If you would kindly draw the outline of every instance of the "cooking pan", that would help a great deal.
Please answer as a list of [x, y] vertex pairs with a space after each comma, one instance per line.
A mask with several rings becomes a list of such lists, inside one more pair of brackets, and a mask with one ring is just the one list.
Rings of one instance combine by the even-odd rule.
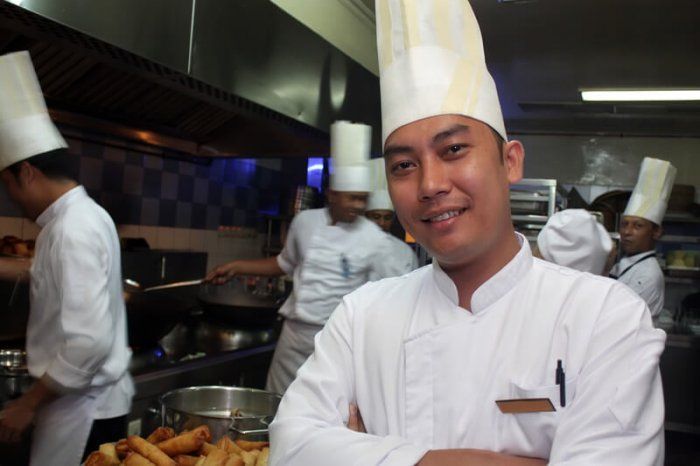
[[206, 284], [200, 288], [198, 297], [202, 308], [209, 318], [229, 324], [250, 327], [269, 327], [273, 325], [277, 317], [278, 310], [284, 299], [278, 294], [270, 291], [257, 289], [251, 290], [246, 288], [243, 284], [245, 280], [237, 278], [223, 285]]
[[147, 348], [154, 347], [160, 339], [171, 331], [175, 325], [183, 320], [196, 305], [196, 295], [191, 288], [167, 288], [143, 291], [134, 286], [128, 285], [125, 279], [124, 294], [127, 313], [129, 340], [130, 346], [138, 348]]

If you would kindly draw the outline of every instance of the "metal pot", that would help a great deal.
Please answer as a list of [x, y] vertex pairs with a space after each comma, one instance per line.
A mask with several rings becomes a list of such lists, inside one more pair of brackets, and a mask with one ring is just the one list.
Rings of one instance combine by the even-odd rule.
[[[179, 389], [168, 392], [160, 398], [162, 425], [173, 428], [176, 432], [192, 429], [204, 423], [208, 426], [214, 439], [227, 435], [234, 438], [243, 437], [249, 440], [267, 440], [268, 428], [274, 417], [281, 398], [279, 395], [258, 389], [220, 386], [200, 386]], [[232, 415], [238, 410], [238, 415]]]
[[19, 349], [2, 349], [0, 352], [0, 402], [4, 402], [18, 397], [25, 393], [33, 383], [33, 379], [28, 372], [26, 358], [26, 351]]
[[[239, 325], [249, 327], [271, 327], [277, 318], [278, 310], [283, 301], [282, 297], [273, 289], [268, 290], [266, 285], [251, 288], [247, 286], [245, 277], [235, 277], [237, 278], [223, 285], [207, 284], [201, 287], [198, 297], [201, 305], [206, 314], [214, 319], [234, 325]], [[266, 283], [266, 280], [259, 283]]]

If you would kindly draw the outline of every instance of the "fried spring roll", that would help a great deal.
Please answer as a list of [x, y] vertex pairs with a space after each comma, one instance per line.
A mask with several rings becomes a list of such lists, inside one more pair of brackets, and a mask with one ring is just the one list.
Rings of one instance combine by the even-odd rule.
[[157, 444], [157, 447], [169, 456], [174, 456], [182, 454], [189, 454], [198, 451], [205, 442], [207, 437], [211, 437], [209, 431], [204, 425], [205, 429], [196, 429], [184, 433], [180, 435], [166, 440]]
[[204, 460], [203, 466], [224, 466], [224, 465], [228, 458], [228, 453], [220, 449], [216, 448], [211, 450], [207, 456], [205, 462]]
[[224, 465], [225, 466], [245, 466], [243, 459], [239, 456], [235, 454], [231, 454], [228, 459]]
[[243, 450], [242, 450], [240, 454], [241, 458], [243, 459], [244, 463], [245, 466], [255, 466], [256, 461], [257, 457], [252, 451], [250, 452]]
[[207, 442], [204, 442], [200, 450], [200, 454], [206, 456], [213, 451], [217, 449], [218, 448], [214, 445]]
[[258, 456], [256, 462], [255, 466], [268, 466], [269, 450], [270, 452], [269, 447], [265, 447]]
[[127, 443], [132, 450], [146, 458], [157, 466], [177, 466], [174, 460], [173, 460], [156, 446], [151, 444], [141, 437], [132, 435], [127, 438]]
[[126, 439], [121, 439], [115, 444], [115, 449], [119, 458], [125, 458], [131, 451], [130, 447], [128, 446], [127, 441]]
[[235, 453], [239, 455], [242, 450], [239, 446], [234, 443], [228, 436], [224, 436], [217, 442], [216, 446], [221, 449], [230, 453]]
[[249, 451], [257, 449], [259, 450], [265, 447], [269, 446], [269, 442], [258, 442], [248, 441], [239, 439], [234, 442], [241, 448], [246, 451]]
[[156, 464], [139, 454], [132, 451], [123, 462], [124, 466], [153, 466]]
[[201, 457], [196, 456], [184, 455], [178, 455], [174, 457], [174, 459], [179, 466], [195, 466]]
[[149, 443], [156, 444], [171, 438], [175, 437], [175, 432], [172, 428], [166, 427], [159, 427], [153, 431], [146, 439]]
[[109, 464], [112, 466], [118, 466], [120, 462], [116, 449], [115, 444], [111, 443], [100, 444], [98, 451], [106, 456], [110, 460]]

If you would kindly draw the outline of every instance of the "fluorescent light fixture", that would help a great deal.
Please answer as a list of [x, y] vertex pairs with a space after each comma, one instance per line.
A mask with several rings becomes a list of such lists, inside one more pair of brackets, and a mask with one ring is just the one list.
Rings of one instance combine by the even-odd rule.
[[650, 89], [644, 90], [640, 89], [636, 90], [631, 89], [625, 90], [621, 89], [615, 90], [582, 90], [580, 92], [583, 101], [612, 102], [628, 102], [632, 101], [645, 102], [693, 101], [700, 101], [700, 89]]

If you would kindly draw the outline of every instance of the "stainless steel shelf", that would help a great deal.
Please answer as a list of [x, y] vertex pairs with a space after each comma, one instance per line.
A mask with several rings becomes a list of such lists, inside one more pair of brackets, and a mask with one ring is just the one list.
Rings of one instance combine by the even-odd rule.
[[659, 241], [664, 242], [683, 243], [687, 243], [700, 244], [700, 236], [684, 235], [663, 235]]
[[544, 215], [535, 215], [529, 214], [525, 215], [515, 214], [516, 215], [511, 215], [511, 219], [514, 221], [538, 222], [545, 222], [548, 220], [548, 216]]
[[696, 277], [683, 277], [665, 276], [665, 281], [668, 283], [681, 284], [692, 285], [696, 285], [700, 284], [700, 278]]

